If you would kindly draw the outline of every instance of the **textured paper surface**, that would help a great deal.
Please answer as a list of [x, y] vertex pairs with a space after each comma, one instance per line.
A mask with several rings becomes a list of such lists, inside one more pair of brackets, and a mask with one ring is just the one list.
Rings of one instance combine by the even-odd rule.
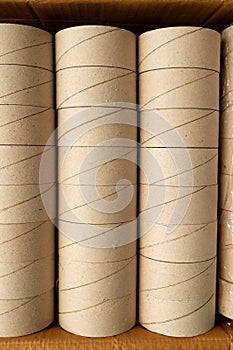
[[0, 24], [0, 73], [1, 77], [0, 96], [0, 156], [1, 160], [0, 175], [0, 236], [0, 337], [10, 337], [21, 336], [38, 331], [46, 327], [54, 320], [54, 282], [55, 278], [54, 267], [55, 262], [54, 251], [54, 228], [48, 217], [42, 201], [40, 189], [40, 161], [44, 151], [48, 160], [47, 175], [41, 190], [55, 211], [55, 172], [54, 141], [52, 138], [50, 148], [44, 148], [55, 126], [53, 86], [54, 77], [53, 70], [53, 39], [51, 34], [33, 27], [11, 24]]
[[232, 242], [232, 211], [233, 207], [232, 202], [232, 177], [233, 173], [232, 160], [233, 141], [232, 134], [232, 115], [233, 117], [232, 104], [233, 100], [232, 97], [233, 75], [231, 61], [232, 63], [233, 56], [232, 52], [233, 44], [232, 38], [233, 28], [229, 27], [222, 32], [222, 100], [221, 98], [222, 108], [220, 138], [220, 182], [219, 205], [221, 209], [220, 211], [219, 234], [219, 286], [218, 309], [220, 313], [233, 320], [232, 279], [232, 259], [233, 255]]
[[6, 224], [0, 224], [0, 262], [18, 262], [31, 261], [35, 259], [40, 259], [50, 255], [55, 252], [54, 227], [51, 221], [48, 218], [46, 221], [31, 223], [21, 223], [17, 224], [11, 223], [10, 225]]
[[[0, 173], [0, 181], [1, 185], [21, 185], [19, 186], [28, 185], [39, 185], [43, 180], [44, 185], [53, 185], [55, 180], [55, 150], [53, 146], [26, 146], [4, 145], [0, 145], [0, 156], [1, 160]], [[46, 180], [44, 177], [40, 177], [40, 163], [43, 153], [45, 154], [49, 162], [46, 171]]]
[[[155, 109], [152, 111], [142, 110], [140, 114], [140, 143], [146, 147], [176, 147], [180, 146], [180, 137], [184, 146], [189, 147], [197, 147], [218, 148], [219, 112], [214, 110], [196, 109], [189, 108], [185, 109], [179, 108], [177, 109]], [[161, 122], [158, 117], [159, 117], [166, 122]], [[208, 129], [208, 133], [205, 131]], [[177, 139], [178, 134], [179, 138]]]
[[70, 28], [61, 31], [56, 34], [56, 71], [69, 67], [78, 66], [84, 66], [88, 65], [95, 66], [120, 67], [129, 70], [136, 71], [135, 49], [136, 41], [136, 36], [129, 31], [123, 30], [119, 28], [107, 26], [82, 26]]
[[30, 334], [41, 330], [49, 325], [53, 320], [54, 316], [54, 288], [40, 295], [36, 295], [32, 297], [28, 298], [0, 300], [0, 306], [2, 311], [0, 317], [0, 333], [2, 337], [15, 337]]
[[[112, 336], [129, 330], [136, 322], [136, 244], [116, 247], [116, 240], [110, 239], [111, 244], [102, 250], [104, 240], [108, 242], [108, 232], [119, 227], [119, 234], [128, 235], [123, 224], [136, 219], [136, 183], [137, 171], [136, 167], [137, 153], [135, 145], [137, 138], [137, 116], [135, 108], [117, 107], [118, 102], [136, 104], [136, 36], [132, 33], [118, 28], [103, 26], [80, 26], [63, 30], [56, 34], [57, 109], [60, 128], [58, 136], [59, 170], [59, 226], [60, 230], [59, 237], [59, 324], [66, 330], [79, 335], [94, 337]], [[87, 231], [92, 230], [96, 237], [89, 237], [88, 244], [79, 232], [80, 228], [85, 233], [85, 226]], [[136, 239], [136, 227], [133, 223], [130, 234]], [[98, 229], [103, 229], [103, 233], [99, 234]], [[127, 178], [127, 184], [121, 182]], [[102, 109], [97, 105], [103, 105]], [[119, 202], [124, 205], [120, 207]], [[129, 197], [129, 202], [125, 203]]]
[[[206, 332], [214, 326], [215, 318], [216, 253], [217, 233], [217, 194], [219, 107], [220, 36], [218, 32], [198, 27], [172, 27], [159, 29], [142, 34], [139, 38], [139, 98], [141, 110], [140, 117], [140, 141], [143, 146], [140, 150], [140, 164], [143, 170], [140, 171], [140, 201], [139, 208], [141, 216], [140, 233], [145, 233], [140, 242], [139, 322], [149, 330], [170, 336], [187, 337], [198, 335]], [[152, 167], [152, 158], [158, 163]]]
[[52, 71], [53, 69], [53, 38], [51, 34], [43, 30], [31, 26], [27, 26], [16, 24], [10, 24], [0, 23], [0, 35], [1, 39], [0, 52], [0, 64], [3, 65], [3, 64], [8, 65], [8, 64], [15, 65], [33, 66]]
[[2, 83], [0, 87], [0, 104], [14, 104], [53, 108], [53, 72], [42, 70], [38, 68], [34, 68], [29, 66], [4, 65], [0, 65], [0, 69], [1, 79]]
[[[116, 248], [117, 249], [100, 249], [87, 247], [71, 241], [65, 236], [60, 233], [59, 252], [60, 259], [59, 268], [60, 273], [59, 294], [59, 320], [63, 328], [69, 327], [70, 331], [76, 333], [78, 327], [80, 335], [101, 337], [116, 333], [122, 332], [125, 327], [131, 328], [134, 324], [135, 320], [136, 281], [136, 243], [134, 242], [129, 245]], [[109, 310], [117, 314], [115, 318], [110, 317]], [[97, 318], [99, 321], [98, 328], [96, 324]]]
[[[0, 124], [0, 136], [1, 144], [27, 145], [46, 145], [49, 138], [54, 130], [55, 124], [55, 119], [54, 110], [50, 108], [45, 107], [27, 106], [23, 106], [19, 105], [15, 106], [1, 105], [0, 108], [1, 119]], [[52, 143], [54, 141], [51, 138]]]
[[[163, 185], [174, 186], [198, 186], [217, 185], [218, 149], [192, 149], [184, 150], [181, 148], [140, 148], [140, 161], [141, 169], [146, 169], [147, 173], [141, 170], [140, 183], [147, 184], [149, 180], [147, 178], [151, 179], [149, 183], [151, 185], [165, 186]], [[150, 158], [151, 154], [158, 164], [161, 169], [162, 173], [161, 175], [154, 171], [153, 167], [150, 166]], [[185, 155], [188, 159], [184, 158]]]
[[202, 108], [217, 110], [219, 109], [219, 74], [218, 72], [201, 69], [181, 69], [183, 68], [176, 69], [158, 70], [146, 72], [140, 75], [139, 79], [140, 89], [140, 103], [141, 107], [149, 109], [156, 108]]
[[173, 67], [178, 68], [192, 68], [194, 67], [204, 69], [214, 70], [219, 72], [220, 68], [220, 35], [218, 32], [208, 29], [200, 27], [184, 27], [179, 27], [158, 29], [144, 33], [139, 38], [139, 73], [151, 70], [169, 68]]
[[191, 263], [201, 261], [204, 255], [208, 259], [212, 258], [216, 255], [217, 235], [217, 221], [209, 224], [191, 225], [181, 225], [170, 227], [155, 223], [151, 223], [140, 221], [140, 228], [141, 232], [145, 232], [146, 228], [150, 229], [143, 235], [140, 241], [140, 253], [150, 258], [169, 262], [189, 262]]

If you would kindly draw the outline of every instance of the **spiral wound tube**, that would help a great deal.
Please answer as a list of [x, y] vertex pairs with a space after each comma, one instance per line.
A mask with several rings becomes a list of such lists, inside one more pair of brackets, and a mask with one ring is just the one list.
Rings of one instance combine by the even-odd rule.
[[81, 26], [60, 31], [56, 36], [57, 103], [59, 124], [58, 130], [59, 174], [59, 214], [58, 218], [59, 232], [59, 323], [64, 329], [79, 335], [97, 337], [114, 335], [128, 330], [135, 325], [136, 303], [136, 201], [137, 149], [136, 144], [137, 133], [136, 90], [136, 39], [133, 33], [117, 28], [101, 26]]
[[[0, 206], [0, 337], [10, 337], [21, 336], [38, 331], [48, 326], [54, 319], [54, 227], [47, 214], [42, 202], [40, 190], [40, 184], [43, 188], [43, 195], [54, 199], [49, 210], [54, 217], [55, 205], [55, 181], [54, 174], [55, 164], [53, 139], [45, 146], [50, 135], [54, 130], [53, 89], [53, 42], [51, 34], [39, 29], [23, 25], [7, 24], [0, 24], [0, 73], [1, 77], [0, 92], [0, 157], [1, 161], [0, 172], [1, 195]], [[40, 163], [43, 153], [49, 155], [52, 172], [48, 171], [43, 183], [40, 183], [39, 173]]]
[[[158, 176], [155, 168], [150, 168], [150, 173], [140, 173], [140, 214], [145, 214], [140, 222], [140, 231], [144, 233], [140, 240], [139, 322], [147, 329], [170, 336], [193, 336], [206, 332], [214, 326], [215, 318], [216, 262], [217, 212], [217, 178], [219, 98], [220, 34], [208, 29], [192, 27], [161, 28], [142, 34], [139, 38], [139, 93], [141, 112], [140, 117], [141, 141], [140, 166], [149, 162], [148, 152], [157, 159], [161, 166], [163, 177]], [[161, 190], [165, 187], [164, 201], [161, 201]], [[146, 207], [149, 199], [150, 207]]]

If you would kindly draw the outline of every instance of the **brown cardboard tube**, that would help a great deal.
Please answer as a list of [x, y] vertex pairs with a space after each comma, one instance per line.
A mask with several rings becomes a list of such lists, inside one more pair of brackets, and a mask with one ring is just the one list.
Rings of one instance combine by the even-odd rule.
[[32, 297], [36, 295], [41, 294], [53, 288], [54, 284], [54, 254], [49, 256], [41, 259], [31, 261], [21, 262], [0, 262], [0, 277], [1, 281], [0, 292], [0, 299], [17, 299], [21, 298]]
[[[45, 146], [30, 146], [0, 145], [0, 156], [1, 160], [0, 173], [0, 181], [1, 185], [38, 185], [43, 183], [48, 184], [54, 184], [55, 174], [55, 150], [54, 145], [43, 147]], [[40, 177], [40, 162], [44, 152], [45, 156], [48, 161], [46, 172], [46, 180], [44, 177]]]
[[14, 104], [44, 107], [51, 108], [53, 107], [53, 73], [49, 71], [36, 68], [20, 66], [8, 65], [0, 65], [0, 71], [2, 82], [0, 89], [0, 104]]
[[182, 27], [177, 27], [163, 28], [150, 31], [139, 36], [139, 73], [150, 70], [175, 67], [186, 68], [194, 67], [204, 69], [220, 71], [220, 36], [218, 32], [203, 27], [180, 26]]
[[204, 258], [209, 259], [216, 255], [217, 231], [217, 221], [212, 223], [199, 225], [181, 225], [170, 227], [155, 223], [149, 223], [141, 221], [140, 226], [141, 239], [140, 240], [140, 253], [154, 259], [173, 262], [195, 262], [200, 261]]
[[35, 27], [16, 24], [2, 23], [0, 25], [1, 44], [0, 45], [0, 65], [6, 64], [17, 65], [33, 66], [52, 71], [53, 69], [53, 39], [51, 34], [45, 31]]
[[[91, 106], [106, 103], [122, 102], [123, 103], [134, 103], [136, 96], [135, 90], [130, 88], [136, 84], [136, 73], [119, 68], [105, 67], [84, 67], [80, 68], [72, 68], [60, 71], [57, 72], [57, 109], [70, 107]], [[104, 102], [102, 96], [106, 96]], [[76, 79], [72, 79], [75, 75]]]
[[1, 144], [27, 145], [46, 145], [49, 138], [54, 130], [55, 124], [55, 119], [54, 110], [46, 107], [42, 107], [24, 106], [19, 105], [15, 106], [1, 105], [0, 108], [1, 117], [0, 126], [0, 136]]
[[233, 291], [233, 287], [232, 283], [219, 278], [219, 283], [218, 281], [219, 289], [218, 308], [219, 312], [226, 317], [230, 319], [232, 319], [233, 311], [232, 304], [233, 306], [233, 301], [232, 297]]
[[[137, 121], [136, 104], [136, 38], [133, 33], [117, 28], [105, 26], [79, 26], [61, 31], [56, 34], [57, 107], [60, 128], [58, 134], [59, 158], [58, 169], [59, 193], [59, 323], [64, 329], [75, 334], [93, 337], [102, 337], [115, 335], [127, 331], [135, 324], [136, 314], [136, 227], [135, 222], [136, 216], [137, 146]], [[111, 244], [103, 247], [98, 239], [99, 228], [103, 228], [103, 235], [118, 227], [122, 238], [130, 234], [134, 237], [130, 244], [126, 238], [122, 245], [118, 245], [119, 238], [110, 239]], [[92, 230], [95, 234], [86, 240], [79, 236], [80, 227], [84, 233]], [[124, 179], [131, 185], [131, 197], [122, 183]], [[124, 227], [131, 221], [133, 222], [130, 229]], [[96, 191], [99, 195], [97, 200], [92, 198]], [[118, 203], [124, 204], [123, 209]], [[83, 192], [87, 192], [86, 198]]]
[[136, 36], [131, 32], [119, 28], [108, 26], [97, 26], [93, 25], [89, 26], [79, 26], [62, 30], [56, 34], [56, 71], [69, 67], [78, 66], [87, 66], [85, 65], [96, 66], [119, 67], [130, 70], [136, 71], [135, 49], [136, 41]]
[[[43, 205], [42, 195], [52, 202], [51, 207], [55, 210], [55, 170], [54, 141], [52, 137], [49, 147], [45, 146], [49, 137], [53, 133], [55, 125], [54, 107], [53, 40], [52, 35], [40, 29], [23, 25], [1, 23], [0, 28], [0, 73], [1, 77], [0, 94], [0, 156], [1, 160], [0, 173], [0, 267], [0, 337], [8, 337], [23, 336], [40, 330], [46, 327], [53, 321], [54, 315], [54, 243], [54, 228]], [[43, 152], [52, 156], [46, 158], [50, 161], [46, 167], [47, 175], [46, 181], [41, 181], [40, 174], [40, 163]], [[53, 150], [48, 152], [48, 147]]]
[[[215, 323], [215, 295], [210, 295], [207, 299], [203, 300], [198, 299], [190, 303], [190, 301], [158, 300], [152, 298], [151, 302], [147, 304], [149, 305], [147, 310], [141, 301], [141, 310], [145, 310], [140, 319], [142, 325], [149, 330], [155, 332], [169, 336], [180, 337], [190, 337], [202, 334], [213, 328]], [[151, 315], [155, 315], [157, 318], [149, 318], [146, 312], [148, 309]]]
[[13, 300], [8, 299], [0, 301], [1, 308], [2, 312], [0, 314], [0, 333], [2, 337], [15, 337], [33, 333], [43, 329], [47, 327], [53, 321], [54, 315], [54, 288], [40, 295], [36, 295], [32, 297]]
[[[218, 154], [218, 149], [203, 149], [163, 148], [142, 148], [140, 151], [140, 170], [141, 168], [140, 180], [141, 184], [159, 185], [178, 186], [200, 186], [217, 185]], [[153, 169], [161, 169], [161, 174]], [[150, 166], [152, 161], [154, 162], [154, 167]], [[208, 172], [208, 178], [206, 175]]]
[[[218, 148], [218, 135], [219, 115], [218, 111], [202, 109], [181, 109], [156, 109], [148, 111], [146, 110], [141, 112], [140, 117], [140, 143], [146, 147], [176, 147], [180, 146], [180, 137], [185, 147], [195, 147]], [[205, 134], [208, 127], [209, 133]], [[162, 119], [162, 121], [158, 119], [158, 117]]]
[[[162, 196], [158, 195], [158, 187], [154, 186], [149, 187], [145, 185], [141, 185], [140, 194], [141, 198], [140, 205], [140, 211], [143, 215], [146, 221], [153, 221], [158, 209], [160, 209], [159, 216], [156, 220], [161, 223], [173, 225], [176, 224], [188, 225], [193, 224], [206, 224], [217, 220], [217, 186], [213, 186], [187, 187], [182, 188], [178, 187], [166, 187], [165, 199], [162, 202]], [[179, 216], [180, 210], [184, 211], [182, 217]], [[212, 204], [210, 208], [208, 204], [210, 200]]]
[[0, 262], [17, 262], [30, 261], [43, 258], [54, 253], [55, 249], [54, 234], [54, 228], [53, 223], [49, 220], [44, 220], [46, 221], [32, 223], [6, 224], [0, 224]]
[[[218, 104], [219, 98], [219, 73], [214, 71], [193, 69], [173, 69], [150, 71], [141, 74], [139, 79], [140, 89], [140, 106], [147, 109], [158, 108], [202, 108], [218, 110], [219, 106]], [[158, 84], [153, 84], [155, 80]]]
[[233, 252], [232, 245], [232, 191], [232, 177], [233, 173], [232, 160], [232, 147], [233, 143], [232, 132], [232, 101], [232, 91], [233, 77], [231, 64], [233, 56], [232, 51], [233, 46], [232, 35], [233, 31], [231, 26], [222, 32], [222, 94], [221, 98], [222, 110], [220, 136], [220, 187], [219, 200], [220, 204], [219, 237], [219, 286], [218, 311], [223, 315], [229, 318], [233, 318], [232, 284], [232, 256]]

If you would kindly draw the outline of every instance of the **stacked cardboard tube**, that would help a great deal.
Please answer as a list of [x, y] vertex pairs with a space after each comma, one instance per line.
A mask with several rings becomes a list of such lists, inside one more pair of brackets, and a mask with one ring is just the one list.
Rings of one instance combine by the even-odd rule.
[[[218, 128], [219, 108], [218, 96], [219, 92], [220, 40], [218, 33], [208, 29], [192, 27], [177, 27], [160, 29], [142, 34], [139, 38], [139, 93], [141, 109], [140, 121], [142, 146], [140, 155], [141, 167], [145, 168], [149, 158], [148, 153], [154, 157], [160, 166], [163, 175], [158, 177], [157, 168], [151, 166], [148, 182], [148, 174], [142, 173], [140, 177], [140, 215], [142, 216], [140, 224], [140, 271], [139, 294], [139, 319], [141, 324], [149, 330], [171, 336], [193, 336], [206, 332], [214, 326], [215, 318], [217, 207]], [[159, 216], [154, 216], [158, 207], [162, 209]], [[164, 188], [163, 196], [158, 196], [158, 191]]]
[[[134, 34], [118, 28], [99, 26], [80, 26], [57, 32], [56, 41], [57, 106], [59, 123], [58, 138], [59, 164], [58, 163], [59, 179], [59, 322], [64, 329], [76, 334], [95, 337], [114, 335], [128, 330], [134, 325], [136, 309], [136, 227], [132, 224], [130, 229], [134, 240], [120, 244], [116, 242], [129, 234], [126, 224], [134, 221], [136, 217], [136, 153], [132, 145], [136, 140], [136, 108], [127, 108], [124, 103], [136, 103], [136, 39]], [[128, 185], [121, 183], [121, 179], [126, 179], [132, 184], [133, 194], [125, 208], [117, 204], [117, 199], [121, 199], [122, 205], [128, 197]], [[117, 227], [119, 234], [114, 238], [109, 236]], [[125, 125], [125, 120], [132, 120], [135, 126]], [[88, 129], [82, 135], [82, 128], [87, 125]]]
[[[46, 142], [54, 128], [53, 95], [53, 77], [52, 36], [47, 32], [28, 26], [8, 24], [0, 24], [0, 72], [1, 76], [0, 97], [0, 156], [1, 160], [0, 179], [1, 198], [0, 203], [0, 337], [20, 336], [38, 331], [46, 327], [54, 320], [54, 228], [47, 215], [41, 199], [39, 173], [40, 161]], [[54, 180], [52, 174], [47, 179], [48, 183], [44, 185], [48, 192], [54, 187]]]
[[232, 263], [233, 254], [232, 237], [232, 221], [233, 217], [232, 210], [232, 178], [233, 174], [232, 159], [233, 140], [232, 127], [233, 123], [232, 96], [233, 77], [232, 72], [232, 66], [233, 56], [232, 52], [233, 46], [233, 42], [232, 38], [233, 32], [233, 28], [229, 27], [222, 32], [222, 60], [223, 64], [222, 71], [222, 109], [220, 135], [220, 181], [219, 204], [220, 209], [219, 228], [219, 282], [218, 310], [221, 314], [233, 320], [233, 294]]

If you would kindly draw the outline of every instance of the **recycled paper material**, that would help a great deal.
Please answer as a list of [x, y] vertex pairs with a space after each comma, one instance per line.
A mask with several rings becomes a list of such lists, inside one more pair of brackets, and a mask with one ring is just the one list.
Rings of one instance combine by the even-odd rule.
[[[149, 330], [170, 336], [187, 337], [198, 335], [207, 332], [215, 325], [216, 253], [217, 235], [218, 155], [220, 51], [220, 35], [215, 31], [199, 27], [172, 27], [155, 30], [142, 34], [139, 38], [139, 64], [140, 138], [140, 201], [139, 205], [140, 217], [140, 245], [139, 320], [142, 325]], [[207, 128], [210, 132], [206, 133]]]
[[[136, 294], [136, 266], [135, 243], [133, 243], [134, 249], [134, 255], [128, 258], [124, 253], [125, 249], [120, 246], [118, 255], [110, 249], [108, 249], [107, 255], [104, 250], [79, 246], [81, 250], [90, 256], [92, 261], [85, 261], [78, 255], [79, 249], [73, 258], [71, 254], [67, 259], [60, 255], [60, 275], [59, 292], [60, 296], [59, 309], [59, 319], [62, 327], [68, 327], [74, 333], [79, 322], [79, 334], [87, 336], [107, 336], [111, 333], [114, 334], [122, 331], [123, 327], [132, 327], [135, 321], [135, 310], [134, 306]], [[114, 312], [118, 311], [115, 318], [111, 318], [107, 310]], [[93, 317], [93, 312], [99, 316], [99, 323], [97, 327], [96, 323], [97, 316]], [[72, 326], [68, 324], [71, 320], [73, 320]], [[120, 257], [123, 252], [125, 258]], [[101, 256], [104, 261], [100, 261]], [[110, 260], [107, 260], [109, 254]], [[127, 274], [127, 280], [124, 279]], [[79, 270], [79, 274], [75, 273]]]
[[[40, 185], [28, 185], [22, 186], [18, 185], [12, 186], [3, 185], [0, 189], [1, 191], [0, 214], [0, 222], [6, 224], [17, 223], [40, 222], [48, 219], [47, 213], [44, 207], [39, 186]], [[55, 184], [48, 184], [44, 186], [43, 195], [45, 201], [50, 202], [54, 203], [55, 197]]]
[[[202, 149], [162, 148], [143, 148], [140, 149], [140, 165], [141, 171], [140, 182], [143, 184], [158, 185], [162, 186], [166, 185], [171, 186], [179, 186], [183, 187], [217, 185], [218, 149]], [[155, 163], [153, 167], [151, 166], [152, 162]], [[161, 169], [161, 173], [157, 171]], [[208, 178], [206, 175], [208, 172]]]
[[[158, 70], [142, 73], [139, 78], [140, 90], [140, 104], [142, 108], [152, 109], [153, 108], [201, 108], [217, 110], [219, 109], [218, 102], [219, 104], [219, 73], [214, 71], [205, 70], [192, 68], [193, 69], [171, 69], [164, 70]], [[157, 84], [153, 84], [156, 80]]]
[[2, 83], [0, 87], [0, 104], [14, 104], [34, 106], [43, 107], [53, 107], [53, 72], [46, 70], [42, 70], [38, 68], [33, 68], [29, 66], [11, 65], [0, 65], [0, 69], [1, 79]]
[[35, 259], [41, 259], [52, 254], [55, 250], [54, 231], [54, 227], [52, 222], [48, 219], [42, 222], [28, 223], [22, 223], [16, 224], [12, 223], [9, 225], [0, 223], [0, 262], [19, 262], [32, 261]]
[[17, 24], [1, 23], [0, 26], [0, 36], [1, 40], [0, 49], [0, 64], [11, 65], [20, 65], [37, 67], [48, 70], [53, 71], [53, 38], [51, 34], [43, 30], [34, 27]]
[[[181, 108], [177, 109], [164, 109], [142, 110], [140, 114], [140, 143], [146, 147], [180, 147], [182, 142], [184, 147], [196, 147], [217, 148], [218, 146], [219, 115], [218, 111], [201, 109], [184, 109]], [[205, 133], [208, 127], [209, 132]]]
[[118, 28], [109, 26], [97, 26], [94, 25], [90, 26], [79, 26], [62, 30], [56, 34], [56, 71], [69, 67], [78, 66], [87, 66], [85, 65], [95, 66], [119, 67], [130, 70], [136, 71], [135, 49], [136, 41], [136, 37], [132, 32]]
[[[136, 323], [136, 222], [137, 144], [136, 81], [136, 37], [133, 33], [117, 28], [105, 26], [79, 26], [60, 31], [56, 35], [56, 52], [57, 102], [59, 129], [58, 136], [59, 229], [59, 324], [66, 330], [75, 334], [92, 337], [102, 337], [115, 335], [127, 331]], [[116, 229], [119, 236], [112, 232]]]
[[221, 314], [230, 319], [232, 318], [233, 310], [232, 303], [233, 305], [233, 297], [232, 299], [233, 290], [232, 283], [224, 280], [220, 277], [218, 281], [219, 290], [218, 297], [218, 309]]
[[[55, 151], [54, 146], [30, 146], [0, 145], [0, 156], [1, 160], [0, 173], [0, 181], [1, 185], [37, 185], [40, 183], [49, 184], [53, 185], [55, 181]], [[44, 153], [47, 160], [46, 174], [46, 178], [40, 176], [40, 164], [43, 153]]]
[[[144, 303], [141, 301], [141, 308], [146, 313], [141, 315], [140, 320], [141, 324], [149, 330], [155, 332], [169, 336], [180, 337], [189, 337], [199, 335], [206, 332], [215, 326], [215, 305], [216, 301], [214, 293], [204, 300], [198, 299], [192, 302], [188, 301], [164, 300], [165, 299], [157, 300], [153, 297], [146, 310]], [[148, 313], [153, 317], [148, 317], [147, 313]]]
[[233, 318], [232, 284], [232, 258], [233, 254], [232, 243], [232, 211], [233, 207], [232, 203], [233, 199], [232, 194], [232, 177], [233, 173], [232, 160], [233, 141], [232, 134], [232, 118], [233, 114], [232, 107], [232, 91], [233, 77], [231, 63], [233, 58], [232, 51], [233, 45], [232, 38], [233, 28], [231, 26], [222, 32], [222, 97], [221, 95], [222, 110], [220, 136], [220, 180], [219, 205], [221, 209], [220, 211], [219, 228], [219, 273], [218, 277], [219, 284], [218, 311], [223, 315], [231, 319]]
[[170, 262], [187, 262], [194, 263], [202, 260], [204, 255], [208, 260], [209, 259], [216, 255], [217, 243], [217, 222], [206, 224], [192, 225], [188, 225], [166, 226], [156, 223], [145, 222], [141, 221], [140, 226], [141, 239], [140, 240], [140, 253], [150, 258]]
[[182, 27], [170, 27], [153, 30], [140, 35], [139, 40], [139, 73], [151, 70], [173, 68], [194, 68], [207, 69], [220, 72], [220, 34], [216, 31], [211, 30], [207, 28], [186, 26], [188, 27], [180, 26]]
[[36, 295], [28, 298], [0, 300], [0, 305], [1, 310], [0, 316], [0, 333], [2, 337], [15, 337], [37, 332], [48, 326], [53, 321], [54, 315], [54, 288], [40, 295]]
[[[207, 224], [217, 220], [217, 186], [204, 186], [188, 188], [190, 187], [163, 187], [162, 192], [165, 196], [164, 201], [162, 200], [161, 189], [156, 186], [148, 186], [141, 185], [140, 194], [140, 211], [146, 221], [152, 221], [156, 219], [159, 223], [174, 225], [177, 224], [187, 225], [194, 224]], [[183, 215], [179, 216], [182, 209]], [[211, 201], [211, 206], [207, 205]]]
[[28, 297], [32, 297], [36, 295], [41, 294], [53, 288], [54, 284], [54, 254], [50, 255], [50, 256], [40, 259], [30, 261], [20, 262], [0, 262], [0, 276], [1, 280], [0, 293], [0, 299], [16, 299]]
[[[51, 136], [54, 130], [55, 124], [55, 118], [53, 109], [45, 107], [27, 106], [16, 105], [16, 106], [1, 105], [0, 108], [1, 119], [0, 124], [0, 136], [1, 144], [27, 145], [46, 145], [48, 140]], [[54, 140], [51, 139], [51, 144]]]
[[[128, 103], [134, 103], [136, 98], [136, 90], [131, 88], [136, 84], [136, 72], [126, 70], [121, 68], [107, 67], [95, 67], [83, 67], [66, 69], [57, 72], [57, 107], [58, 109], [62, 108], [99, 105], [105, 103], [123, 102]], [[76, 77], [75, 80], [71, 78]]]

